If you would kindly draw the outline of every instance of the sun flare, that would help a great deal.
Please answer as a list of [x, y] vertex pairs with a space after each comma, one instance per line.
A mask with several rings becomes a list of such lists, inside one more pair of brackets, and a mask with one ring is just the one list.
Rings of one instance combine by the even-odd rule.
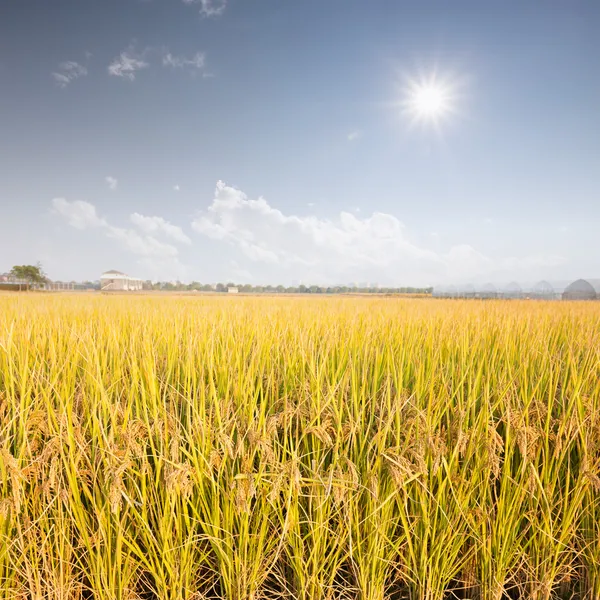
[[438, 125], [445, 119], [455, 112], [455, 103], [456, 97], [454, 85], [433, 75], [427, 78], [410, 79], [403, 92], [404, 98], [402, 102], [403, 112], [415, 123], [431, 123]]
[[416, 90], [412, 99], [414, 106], [415, 113], [424, 117], [433, 117], [443, 114], [447, 109], [447, 104], [443, 88], [432, 86], [424, 86]]

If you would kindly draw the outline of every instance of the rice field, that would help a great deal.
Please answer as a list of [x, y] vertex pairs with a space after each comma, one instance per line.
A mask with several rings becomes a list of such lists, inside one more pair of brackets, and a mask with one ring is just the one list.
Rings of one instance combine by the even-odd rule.
[[0, 599], [195, 600], [210, 598], [229, 600], [287, 599], [438, 600], [445, 598], [575, 598], [600, 600], [600, 304], [402, 299], [94, 296], [26, 294], [0, 296]]

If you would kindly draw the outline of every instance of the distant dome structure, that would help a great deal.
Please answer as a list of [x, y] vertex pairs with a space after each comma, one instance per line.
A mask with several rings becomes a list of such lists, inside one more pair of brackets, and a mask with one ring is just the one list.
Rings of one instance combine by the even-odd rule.
[[597, 294], [595, 288], [587, 280], [579, 279], [568, 286], [564, 291], [562, 296], [563, 300], [593, 300], [597, 299]]
[[600, 279], [593, 279], [587, 278], [586, 280], [593, 286], [596, 292], [598, 300], [599, 298], [600, 300]]
[[459, 295], [463, 297], [471, 297], [475, 296], [475, 288], [473, 284], [464, 284], [460, 290]]
[[520, 285], [516, 282], [511, 282], [504, 288], [503, 293], [504, 297], [509, 298], [518, 298], [522, 296], [522, 289]]
[[481, 287], [480, 294], [481, 298], [495, 298], [498, 294], [497, 289], [495, 285], [491, 283], [487, 283]]
[[546, 299], [550, 299], [554, 297], [555, 291], [553, 287], [548, 281], [542, 280], [535, 285], [532, 291], [534, 297], [539, 298]]

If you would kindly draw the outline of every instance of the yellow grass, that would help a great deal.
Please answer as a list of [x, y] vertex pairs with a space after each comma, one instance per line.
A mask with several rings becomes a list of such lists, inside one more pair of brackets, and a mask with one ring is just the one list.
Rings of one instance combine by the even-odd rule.
[[0, 296], [0, 599], [186, 599], [332, 598], [441, 600], [451, 589], [465, 597], [499, 600], [506, 591], [524, 598], [576, 597], [600, 600], [600, 304], [591, 303], [483, 302], [414, 299], [92, 296], [27, 294]]

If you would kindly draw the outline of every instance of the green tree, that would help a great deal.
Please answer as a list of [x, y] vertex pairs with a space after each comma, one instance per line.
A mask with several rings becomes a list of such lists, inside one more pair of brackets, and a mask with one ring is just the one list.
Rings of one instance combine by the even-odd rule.
[[17, 265], [12, 268], [10, 274], [16, 278], [28, 282], [32, 287], [36, 287], [47, 282], [48, 280], [43, 270], [42, 266], [39, 262], [37, 265]]

